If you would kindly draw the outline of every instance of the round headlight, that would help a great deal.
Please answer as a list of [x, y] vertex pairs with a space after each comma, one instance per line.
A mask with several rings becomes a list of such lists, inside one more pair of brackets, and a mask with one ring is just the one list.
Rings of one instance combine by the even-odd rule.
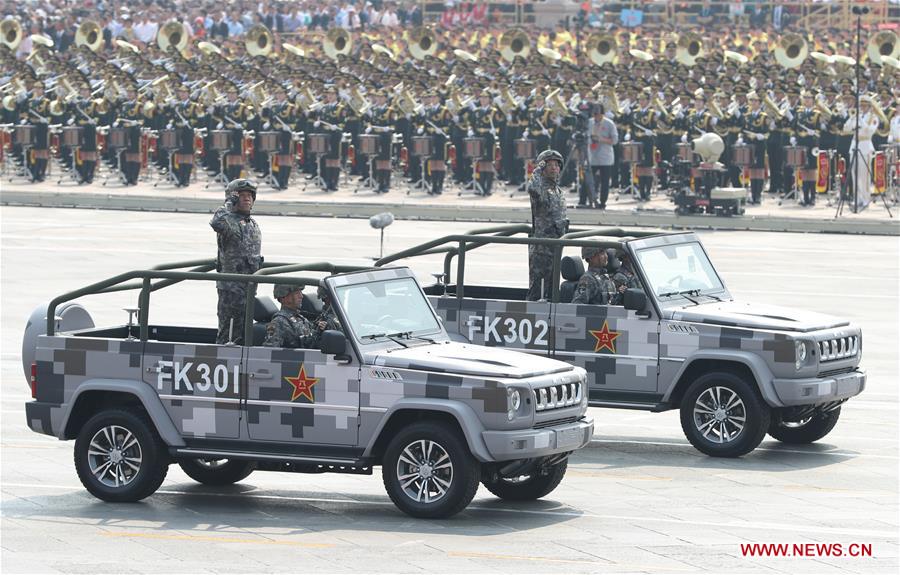
[[510, 393], [509, 400], [509, 408], [514, 411], [518, 411], [521, 405], [521, 396], [519, 390], [514, 390]]
[[801, 367], [806, 363], [807, 357], [807, 347], [803, 341], [796, 341], [795, 346], [796, 354], [795, 352], [796, 361], [795, 365], [798, 370]]

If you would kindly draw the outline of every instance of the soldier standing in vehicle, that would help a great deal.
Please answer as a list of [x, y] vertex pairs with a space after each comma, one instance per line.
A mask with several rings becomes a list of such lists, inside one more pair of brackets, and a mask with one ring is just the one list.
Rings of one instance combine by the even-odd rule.
[[326, 321], [318, 321], [316, 326], [302, 315], [300, 309], [303, 297], [302, 286], [290, 284], [276, 284], [273, 291], [274, 298], [281, 304], [281, 309], [274, 314], [266, 329], [266, 338], [263, 345], [267, 347], [294, 348], [316, 348], [321, 332], [326, 328]]
[[[541, 238], [559, 238], [567, 232], [566, 204], [564, 195], [558, 184], [560, 174], [563, 164], [562, 154], [553, 150], [546, 150], [537, 155], [535, 168], [527, 187], [530, 198], [532, 213], [532, 237]], [[556, 251], [552, 246], [529, 245], [529, 286], [527, 299], [531, 301], [551, 298], [553, 258]]]
[[[257, 188], [254, 183], [246, 179], [235, 179], [229, 183], [226, 189], [226, 201], [213, 215], [210, 224], [217, 235], [218, 252], [216, 270], [221, 273], [254, 274], [260, 267], [263, 260], [261, 254], [261, 234], [258, 224], [250, 215], [255, 201]], [[236, 344], [243, 344], [244, 320], [247, 285], [243, 282], [217, 281], [218, 299], [218, 330], [216, 343], [221, 344], [232, 341]]]
[[589, 265], [588, 270], [580, 277], [571, 303], [578, 304], [588, 304], [607, 305], [613, 302], [616, 295], [616, 287], [612, 280], [607, 273], [608, 255], [605, 248], [586, 246], [581, 248], [582, 257]]

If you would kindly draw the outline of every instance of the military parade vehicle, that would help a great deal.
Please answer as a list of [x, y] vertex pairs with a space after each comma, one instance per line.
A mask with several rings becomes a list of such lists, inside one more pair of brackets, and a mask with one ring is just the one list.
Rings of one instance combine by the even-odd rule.
[[[845, 320], [817, 313], [738, 301], [731, 296], [696, 234], [602, 228], [574, 230], [560, 239], [532, 238], [529, 225], [507, 225], [443, 237], [383, 258], [375, 265], [384, 265], [411, 257], [432, 254], [444, 254], [443, 272], [434, 274], [439, 282], [424, 289], [451, 336], [489, 347], [520, 350], [565, 361], [587, 370], [589, 406], [659, 411], [679, 409], [682, 428], [690, 443], [710, 456], [737, 457], [753, 451], [767, 434], [786, 443], [809, 443], [826, 436], [837, 423], [843, 402], [863, 391], [867, 376], [861, 368], [862, 331]], [[481, 283], [466, 266], [474, 258], [489, 258], [487, 262], [527, 261], [525, 247], [538, 244], [556, 247], [551, 301], [526, 301], [526, 289]], [[584, 305], [570, 303], [584, 268], [580, 257], [562, 256], [563, 248], [600, 247], [608, 250], [610, 275], [627, 258], [640, 286], [627, 288], [619, 305]], [[510, 255], [510, 248], [521, 248], [519, 255]]]
[[[550, 493], [564, 477], [570, 453], [588, 444], [594, 430], [587, 409], [584, 369], [546, 357], [452, 341], [408, 268], [353, 268], [321, 264], [305, 265], [267, 264], [254, 275], [213, 273], [215, 261], [200, 260], [129, 272], [63, 295], [34, 311], [25, 331], [22, 356], [34, 400], [26, 403], [27, 424], [32, 431], [74, 441], [74, 463], [79, 478], [89, 492], [105, 501], [128, 502], [147, 498], [161, 485], [171, 462], [177, 462], [192, 479], [214, 486], [244, 480], [253, 470], [369, 474], [379, 465], [386, 490], [398, 508], [415, 517], [448, 517], [466, 508], [481, 483], [497, 497], [509, 500], [532, 500]], [[165, 287], [184, 282], [204, 282], [213, 301], [215, 280], [245, 282], [248, 292], [244, 338], [250, 345], [216, 344], [215, 315], [201, 328], [150, 321], [151, 303]], [[316, 286], [321, 280], [343, 330], [322, 331], [319, 349], [287, 349], [262, 346], [266, 324], [277, 310], [272, 300], [256, 292], [277, 282]], [[78, 297], [137, 289], [139, 301], [124, 324], [98, 328]], [[303, 298], [303, 309], [314, 317], [321, 305], [314, 291]], [[190, 303], [195, 309], [214, 308], [207, 300]], [[296, 272], [328, 273], [325, 278], [297, 276]]]

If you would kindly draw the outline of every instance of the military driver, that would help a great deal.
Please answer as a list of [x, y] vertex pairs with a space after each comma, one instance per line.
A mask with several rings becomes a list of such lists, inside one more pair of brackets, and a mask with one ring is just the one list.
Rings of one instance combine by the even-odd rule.
[[281, 304], [281, 309], [274, 314], [266, 329], [266, 338], [263, 345], [269, 347], [292, 348], [317, 348], [320, 334], [327, 326], [326, 321], [318, 321], [316, 326], [302, 315], [300, 310], [303, 297], [302, 285], [276, 284], [273, 291], [274, 298]]
[[[246, 179], [235, 179], [229, 183], [226, 189], [226, 201], [213, 215], [210, 224], [217, 235], [217, 272], [237, 274], [253, 274], [259, 269], [263, 260], [261, 253], [261, 236], [259, 227], [250, 214], [256, 198], [256, 184]], [[216, 343], [223, 344], [230, 340], [236, 344], [242, 344], [244, 332], [244, 313], [246, 297], [246, 284], [242, 282], [228, 281], [218, 281], [216, 286], [218, 293], [218, 330]]]
[[608, 255], [605, 248], [586, 246], [581, 248], [582, 257], [589, 265], [588, 269], [580, 278], [576, 287], [572, 302], [576, 304], [591, 304], [608, 305], [612, 303], [616, 295], [616, 288], [614, 283], [607, 273]]

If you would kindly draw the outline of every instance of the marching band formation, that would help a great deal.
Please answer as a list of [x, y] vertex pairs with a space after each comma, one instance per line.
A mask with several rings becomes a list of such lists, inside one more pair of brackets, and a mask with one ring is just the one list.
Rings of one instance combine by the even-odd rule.
[[[776, 39], [761, 35], [721, 51], [691, 32], [674, 38], [638, 38], [627, 32], [593, 34], [579, 41], [580, 51], [569, 54], [538, 44], [522, 29], [441, 36], [425, 27], [402, 32], [402, 38], [363, 34], [356, 38], [342, 28], [298, 37], [296, 44], [281, 43], [261, 24], [247, 32], [242, 51], [225, 50], [209, 42], [190, 43], [182, 24], [171, 21], [160, 28], [156, 45], [143, 50], [119, 39], [110, 53], [101, 51], [102, 31], [96, 22], [83, 21], [76, 35], [77, 49], [57, 53], [48, 37], [32, 35], [33, 50], [26, 60], [16, 60], [13, 52], [24, 34], [14, 20], [0, 22], [0, 61], [3, 65], [0, 148], [7, 171], [17, 161], [25, 178], [43, 182], [54, 157], [78, 183], [92, 183], [102, 161], [127, 185], [153, 173], [176, 186], [190, 185], [198, 162], [210, 173], [210, 184], [258, 174], [276, 189], [286, 189], [296, 178], [330, 191], [355, 176], [358, 187], [385, 193], [391, 189], [392, 174], [402, 173], [412, 188], [438, 195], [450, 180], [476, 195], [491, 195], [499, 179], [522, 189], [536, 154], [551, 147], [569, 158], [580, 158], [591, 102], [601, 102], [618, 130], [612, 186], [641, 200], [678, 185], [692, 185], [698, 161], [690, 142], [711, 131], [725, 142], [719, 185], [750, 188], [750, 203], [760, 203], [764, 191], [786, 196], [795, 192], [803, 204], [812, 205], [820, 193], [855, 190], [861, 206], [896, 185], [900, 136], [900, 43], [895, 32], [873, 32], [866, 46], [863, 78], [856, 86], [854, 59], [830, 49], [818, 39], [790, 33]], [[585, 186], [585, 167], [577, 159], [566, 163], [560, 184]]]

